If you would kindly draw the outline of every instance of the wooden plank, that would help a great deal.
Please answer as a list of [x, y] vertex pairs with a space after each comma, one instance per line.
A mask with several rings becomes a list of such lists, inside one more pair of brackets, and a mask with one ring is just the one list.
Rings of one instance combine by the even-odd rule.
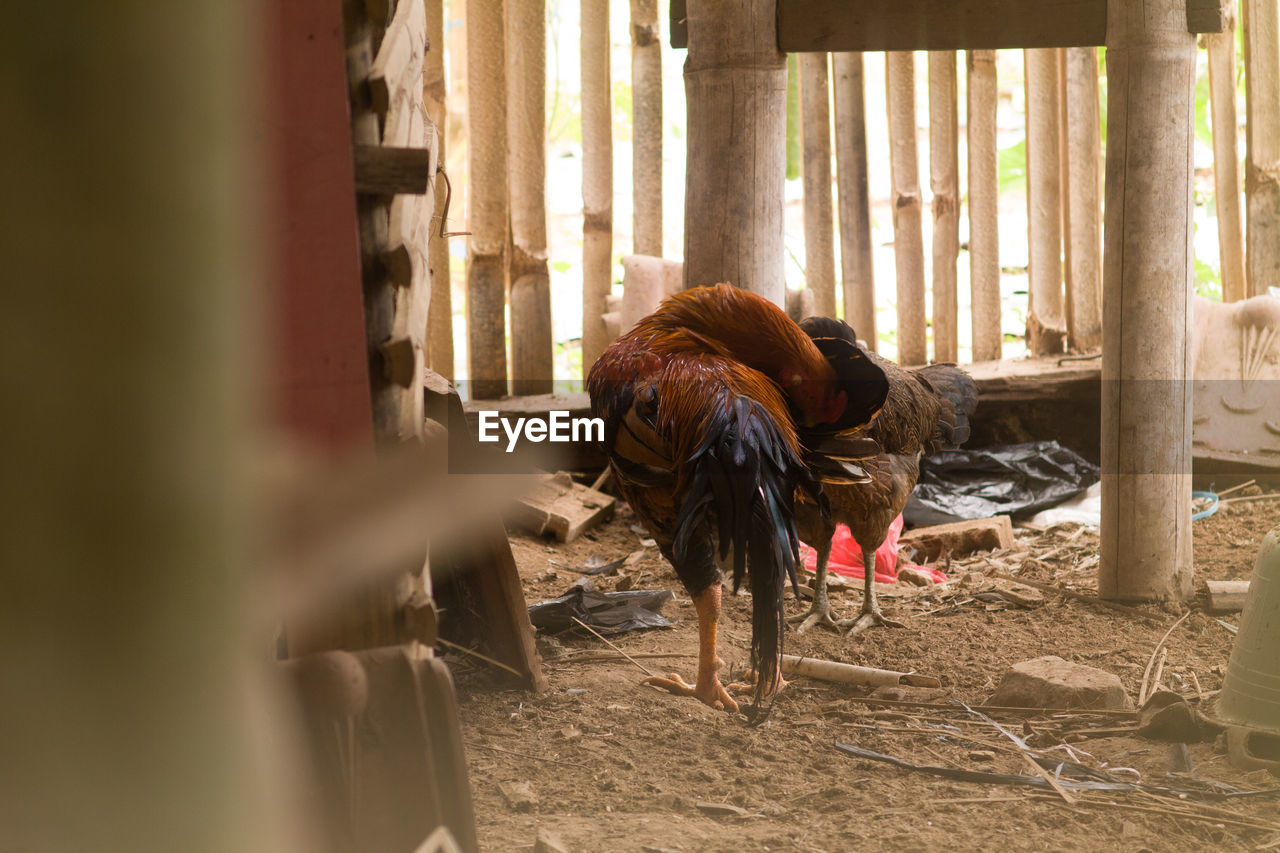
[[366, 144], [357, 144], [354, 149], [355, 185], [357, 193], [376, 195], [388, 195], [407, 194], [424, 195], [429, 191], [428, 182], [434, 166], [432, 153], [426, 148], [400, 148]]
[[994, 51], [970, 51], [966, 57], [967, 73], [966, 144], [968, 160], [968, 201], [973, 361], [1000, 359], [1002, 352], [1000, 277], [998, 226], [997, 112], [998, 94]]
[[571, 542], [587, 531], [612, 517], [616, 504], [615, 498], [574, 482], [568, 473], [561, 471], [554, 475], [547, 475], [543, 481], [517, 500], [507, 513], [508, 520], [538, 536], [551, 535], [560, 543]]
[[799, 57], [803, 154], [804, 218], [805, 240], [805, 274], [806, 288], [812, 291], [816, 315], [831, 317], [836, 315], [835, 292], [834, 225], [832, 197], [830, 94], [827, 54], [807, 53]]
[[375, 112], [384, 117], [400, 91], [410, 91], [420, 98], [420, 92], [426, 43], [426, 18], [424, 0], [400, 0], [370, 67], [368, 82], [372, 106]]
[[1192, 113], [1196, 55], [1195, 38], [1185, 31], [1186, 8], [1180, 0], [1150, 0], [1146, 2], [1113, 2], [1109, 11], [1107, 65], [1108, 85], [1104, 273], [1103, 394], [1101, 439], [1102, 503], [1098, 592], [1109, 600], [1187, 599], [1192, 593], [1191, 513], [1192, 387], [1190, 380], [1192, 353]]
[[1106, 0], [1055, 0], [1051, 2], [1020, 0], [793, 0], [778, 0], [778, 36], [780, 49], [787, 52], [822, 51], [885, 51], [986, 49], [1102, 45], [1106, 35]]
[[919, 179], [915, 101], [914, 58], [910, 52], [894, 52], [887, 55], [886, 83], [889, 125], [892, 201], [897, 289], [897, 327], [898, 363], [906, 365], [923, 365], [927, 360], [925, 289], [922, 222], [922, 200]]
[[1012, 548], [1014, 543], [1011, 518], [1005, 514], [988, 518], [968, 520], [916, 528], [903, 532], [899, 540], [899, 546], [910, 546], [917, 549], [916, 560], [938, 560], [945, 552], [958, 557], [976, 551]]
[[948, 50], [929, 53], [930, 173], [933, 224], [932, 269], [932, 326], [935, 362], [954, 362], [958, 359], [957, 312], [957, 267], [959, 248], [959, 218], [960, 204], [958, 150], [957, 54]]
[[1215, 612], [1238, 612], [1243, 610], [1246, 602], [1250, 587], [1250, 581], [1230, 581], [1208, 580], [1206, 586], [1208, 601], [1208, 610]]
[[[449, 380], [454, 377], [452, 287], [448, 239], [443, 235], [448, 223], [439, 223], [445, 227], [434, 226], [429, 229], [428, 248], [429, 274], [431, 290], [427, 336], [428, 364]], [[446, 103], [444, 0], [426, 0], [427, 36], [427, 50], [424, 62], [423, 93], [424, 107], [430, 123], [429, 136], [434, 136], [438, 163], [444, 164], [447, 114]], [[432, 184], [434, 195], [433, 211], [438, 215], [443, 215], [447, 190], [445, 177], [433, 176]]]
[[1189, 32], [1212, 34], [1227, 32], [1234, 28], [1232, 5], [1234, 0], [1186, 0], [1187, 28]]
[[863, 60], [862, 53], [832, 54], [832, 66], [835, 118], [835, 146], [840, 237], [844, 318], [873, 352], [878, 346], [869, 188]]
[[1224, 32], [1205, 36], [1210, 83], [1211, 124], [1214, 154], [1214, 194], [1217, 223], [1223, 302], [1233, 302], [1248, 298], [1248, 284], [1245, 273], [1245, 242], [1243, 222], [1236, 95], [1236, 58], [1235, 21], [1233, 15]]

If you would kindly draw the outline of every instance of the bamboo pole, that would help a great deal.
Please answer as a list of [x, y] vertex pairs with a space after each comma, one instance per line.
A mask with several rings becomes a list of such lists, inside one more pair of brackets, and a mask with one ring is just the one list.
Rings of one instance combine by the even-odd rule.
[[1064, 294], [1061, 257], [1062, 237], [1060, 181], [1059, 94], [1058, 51], [1055, 47], [1024, 50], [1027, 129], [1026, 159], [1027, 165], [1029, 247], [1029, 305], [1027, 325], [1028, 345], [1033, 354], [1061, 353], [1065, 339]]
[[[427, 334], [427, 358], [429, 367], [449, 380], [454, 378], [451, 277], [448, 241], [442, 235], [439, 217], [443, 213], [446, 196], [445, 181], [437, 174], [433, 178], [434, 208], [437, 218], [433, 218], [428, 237], [428, 263], [431, 287]], [[443, 164], [446, 158], [447, 118], [446, 100], [444, 0], [426, 0], [428, 47], [424, 62], [424, 102], [427, 114], [437, 138], [438, 161]]]
[[1108, 4], [1108, 89], [1104, 277], [1104, 338], [1103, 353], [1101, 562], [1098, 583], [1100, 597], [1113, 600], [1185, 599], [1192, 594], [1190, 470], [1192, 409], [1191, 362], [1193, 89], [1195, 77], [1195, 40], [1187, 30], [1184, 0], [1125, 0]]
[[841, 265], [844, 317], [872, 351], [876, 351], [878, 342], [876, 325], [874, 275], [868, 172], [863, 57], [861, 53], [832, 53], [835, 124], [835, 148], [841, 248]]
[[469, 167], [470, 192], [467, 307], [470, 382], [472, 399], [495, 399], [507, 394], [507, 363], [505, 321], [506, 262], [505, 257], [508, 229], [506, 91], [503, 0], [467, 0], [467, 72], [470, 162]]
[[1098, 86], [1098, 60], [1096, 47], [1063, 48], [1061, 99], [1062, 128], [1063, 217], [1065, 229], [1066, 315], [1069, 348], [1073, 351], [1090, 351], [1100, 347], [1102, 338], [1101, 294], [1102, 263], [1101, 252], [1101, 185], [1099, 165], [1101, 146]]
[[799, 59], [803, 151], [804, 216], [805, 232], [806, 287], [814, 292], [814, 311], [821, 316], [832, 317], [836, 316], [832, 192], [828, 59], [826, 53], [802, 53]]
[[955, 362], [958, 358], [957, 313], [957, 266], [959, 247], [959, 210], [958, 121], [956, 53], [952, 51], [932, 51], [928, 54], [930, 129], [930, 180], [933, 199], [932, 293], [933, 299], [932, 325], [935, 362]]
[[612, 90], [610, 69], [609, 14], [608, 0], [581, 0], [581, 34], [582, 108], [584, 233], [583, 256], [583, 367], [584, 375], [611, 341], [604, 318], [612, 285]]
[[633, 131], [634, 253], [662, 257], [663, 248], [662, 135], [662, 97], [661, 42], [657, 0], [631, 0]]
[[998, 96], [994, 50], [969, 50], [967, 54], [967, 88], [966, 143], [968, 159], [968, 190], [972, 336], [974, 361], [998, 360], [1002, 354], [1000, 271], [998, 244], [998, 185], [996, 119]]
[[547, 259], [545, 117], [546, 44], [544, 0], [506, 0], [507, 22], [506, 32], [508, 101], [507, 116], [509, 188], [511, 219], [512, 256], [509, 261], [511, 332], [511, 368], [513, 393], [520, 395], [547, 394], [553, 390], [553, 353], [550, 280]]
[[1236, 99], [1236, 74], [1235, 23], [1234, 7], [1229, 7], [1227, 25], [1222, 33], [1209, 33], [1204, 36], [1208, 57], [1211, 113], [1214, 153], [1214, 190], [1218, 232], [1223, 302], [1232, 302], [1244, 299], [1249, 295], [1246, 275], [1240, 169], [1238, 149], [1238, 121]]
[[886, 79], [889, 129], [894, 236], [897, 288], [897, 329], [898, 363], [905, 365], [920, 365], [927, 361], [925, 305], [925, 281], [922, 226], [922, 202], [920, 189], [916, 129], [914, 82], [914, 55], [910, 52], [888, 52], [886, 56]]
[[1277, 106], [1280, 102], [1280, 4], [1275, 0], [1243, 0], [1244, 49], [1247, 117], [1245, 183], [1247, 214], [1247, 273], [1251, 295], [1266, 294], [1268, 286], [1280, 286], [1280, 110]]
[[776, 38], [776, 0], [702, 0], [688, 5], [688, 55], [684, 70], [688, 118], [684, 251], [686, 288], [725, 280], [764, 296], [782, 308], [785, 304], [783, 209], [785, 165], [786, 65]]

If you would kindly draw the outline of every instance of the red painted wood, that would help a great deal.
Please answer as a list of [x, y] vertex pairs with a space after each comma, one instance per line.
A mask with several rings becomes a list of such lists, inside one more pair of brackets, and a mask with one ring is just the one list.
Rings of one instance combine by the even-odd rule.
[[266, 383], [273, 422], [307, 443], [336, 452], [374, 443], [355, 196], [341, 0], [272, 0], [264, 6], [265, 56], [268, 75], [264, 108], [264, 139], [267, 158], [267, 223], [263, 243], [269, 262], [271, 369]]

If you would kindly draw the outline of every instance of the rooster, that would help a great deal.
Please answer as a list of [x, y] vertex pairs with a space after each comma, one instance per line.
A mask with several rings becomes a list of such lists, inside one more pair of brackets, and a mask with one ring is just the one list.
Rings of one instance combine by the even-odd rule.
[[675, 674], [645, 680], [678, 695], [692, 696], [713, 707], [737, 712], [738, 705], [718, 677], [717, 632], [722, 592], [721, 565], [731, 572], [734, 592], [748, 578], [753, 592], [751, 661], [755, 670], [755, 703], [786, 686], [780, 672], [784, 588], [788, 577], [795, 586], [798, 545], [793, 506], [798, 492], [819, 512], [824, 500], [806, 462], [796, 427], [818, 436], [865, 424], [884, 401], [888, 384], [868, 359], [834, 366], [804, 332], [770, 301], [725, 284], [683, 291], [673, 296], [603, 353], [589, 371], [588, 386], [594, 413], [605, 421], [605, 445], [619, 490], [654, 537], [693, 600], [698, 617], [699, 643], [697, 676], [692, 686]]
[[[888, 528], [903, 509], [917, 480], [921, 455], [960, 446], [969, 436], [969, 419], [977, 405], [977, 388], [971, 377], [955, 365], [940, 364], [907, 370], [875, 355], [862, 352], [849, 325], [831, 318], [811, 317], [799, 325], [831, 362], [866, 357], [888, 378], [887, 398], [869, 425], [811, 442], [810, 454], [856, 462], [859, 478], [819, 474], [830, 509], [802, 494], [797, 496], [796, 516], [798, 532], [817, 552], [813, 603], [808, 613], [791, 619], [801, 632], [817, 624], [853, 635], [874, 625], [902, 627], [881, 614], [874, 590], [875, 553], [887, 535]], [[836, 524], [845, 522], [862, 552], [864, 571], [864, 596], [860, 616], [839, 623], [832, 618], [827, 594], [826, 571]]]

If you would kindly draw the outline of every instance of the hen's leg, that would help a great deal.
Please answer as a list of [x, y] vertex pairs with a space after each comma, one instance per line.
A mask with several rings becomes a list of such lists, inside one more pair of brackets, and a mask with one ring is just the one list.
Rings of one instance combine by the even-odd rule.
[[721, 604], [722, 585], [717, 582], [693, 598], [699, 625], [699, 646], [697, 679], [694, 685], [689, 685], [677, 674], [671, 673], [666, 677], [652, 677], [645, 679], [643, 683], [655, 685], [676, 695], [693, 696], [711, 707], [737, 712], [738, 705], [719, 680], [717, 672], [721, 664], [717, 651], [717, 628]]
[[874, 587], [875, 565], [875, 550], [863, 546], [862, 552], [864, 571], [864, 598], [860, 616], [852, 620], [846, 620], [840, 623], [840, 628], [847, 628], [846, 635], [850, 636], [874, 626], [897, 627], [904, 627], [902, 623], [887, 619], [879, 609]]
[[815, 545], [816, 559], [813, 602], [807, 613], [787, 618], [789, 623], [800, 622], [796, 633], [802, 633], [817, 625], [836, 631], [840, 629], [832, 617], [827, 592], [827, 567], [832, 546], [832, 537], [834, 529], [825, 532], [821, 540]]

